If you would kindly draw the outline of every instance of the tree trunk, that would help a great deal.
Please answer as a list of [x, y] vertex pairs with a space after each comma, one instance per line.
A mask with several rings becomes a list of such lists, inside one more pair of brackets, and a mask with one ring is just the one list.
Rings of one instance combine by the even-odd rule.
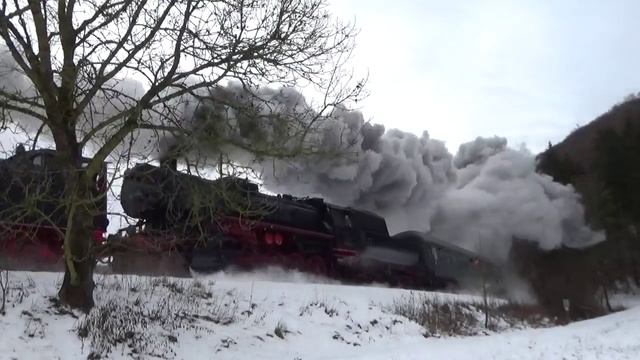
[[64, 109], [71, 108], [67, 106], [60, 109], [49, 109], [48, 114], [51, 119], [62, 113], [62, 118], [51, 129], [58, 153], [59, 168], [64, 171], [65, 178], [64, 203], [67, 220], [66, 228], [64, 232], [64, 257], [65, 271], [63, 283], [58, 293], [61, 302], [73, 308], [88, 312], [94, 305], [93, 292], [95, 285], [93, 278], [95, 263], [94, 254], [92, 254], [94, 225], [93, 220], [97, 209], [92, 194], [93, 181], [87, 174], [82, 162], [82, 148], [76, 139], [73, 118]]
[[72, 280], [71, 270], [65, 261], [65, 273], [63, 283], [59, 291], [58, 295], [62, 303], [82, 311], [88, 313], [94, 305], [93, 292], [95, 285], [93, 281], [94, 262], [90, 260], [85, 260], [81, 261], [74, 261], [74, 269], [76, 276], [75, 281]]
[[67, 186], [69, 203], [67, 213], [69, 218], [64, 245], [65, 274], [62, 286], [58, 294], [61, 301], [74, 308], [87, 312], [94, 306], [93, 292], [95, 285], [93, 278], [95, 263], [94, 255], [91, 251], [93, 244], [92, 234], [94, 229], [93, 218], [95, 210], [92, 204], [92, 199], [88, 182], [81, 174], [77, 171], [69, 177]]

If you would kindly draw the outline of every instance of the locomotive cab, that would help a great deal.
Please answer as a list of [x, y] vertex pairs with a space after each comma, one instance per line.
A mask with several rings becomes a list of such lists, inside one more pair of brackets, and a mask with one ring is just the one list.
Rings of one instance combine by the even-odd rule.
[[340, 207], [333, 205], [328, 205], [332, 229], [336, 239], [336, 246], [341, 246], [358, 250], [362, 250], [368, 246], [378, 243], [389, 237], [385, 219], [373, 213], [366, 211]]

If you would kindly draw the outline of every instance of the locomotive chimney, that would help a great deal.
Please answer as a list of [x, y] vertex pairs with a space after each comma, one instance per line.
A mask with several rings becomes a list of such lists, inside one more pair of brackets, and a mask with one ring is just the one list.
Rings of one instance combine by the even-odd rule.
[[174, 145], [169, 148], [159, 159], [161, 168], [162, 167], [166, 167], [174, 171], [177, 171], [177, 153], [178, 155], [177, 147]]

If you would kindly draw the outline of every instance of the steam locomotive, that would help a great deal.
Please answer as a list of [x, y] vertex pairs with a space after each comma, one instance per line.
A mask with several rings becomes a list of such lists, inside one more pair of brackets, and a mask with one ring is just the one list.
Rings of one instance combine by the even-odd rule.
[[[476, 254], [432, 238], [425, 233], [409, 231], [390, 236], [385, 219], [371, 212], [327, 203], [322, 198], [297, 198], [290, 195], [270, 195], [260, 192], [258, 185], [247, 180], [234, 177], [228, 177], [212, 180], [180, 172], [169, 166], [139, 164], [125, 172], [121, 193], [121, 205], [128, 216], [141, 220], [139, 228], [118, 239], [139, 245], [141, 254], [149, 255], [149, 249], [160, 249], [159, 254], [167, 254], [169, 246], [184, 261], [182, 267], [201, 272], [213, 272], [233, 266], [247, 269], [267, 265], [278, 265], [354, 282], [380, 282], [407, 287], [426, 288], [441, 288], [457, 283], [460, 279], [478, 275], [478, 265], [485, 261]], [[114, 267], [119, 271], [126, 271], [126, 267], [141, 262], [115, 256]]]
[[[108, 244], [113, 249], [110, 265], [114, 272], [176, 275], [187, 274], [191, 271], [212, 272], [233, 267], [248, 269], [269, 265], [276, 265], [354, 282], [381, 282], [405, 287], [424, 288], [440, 288], [458, 283], [462, 279], [480, 275], [479, 266], [488, 263], [476, 254], [435, 239], [424, 233], [409, 231], [390, 236], [384, 218], [367, 211], [330, 204], [319, 198], [298, 198], [288, 195], [271, 195], [260, 192], [257, 184], [237, 177], [228, 177], [212, 180], [181, 172], [170, 166], [157, 166], [144, 163], [126, 170], [121, 189], [121, 205], [128, 216], [138, 220], [138, 224], [123, 229], [105, 240], [102, 236], [106, 231], [106, 200], [97, 207], [102, 210], [94, 218], [95, 242]], [[30, 266], [60, 262], [66, 220], [59, 202], [65, 183], [56, 165], [56, 152], [52, 150], [22, 151], [0, 164], [0, 266], [7, 266], [7, 262], [23, 263], [24, 258], [31, 257]], [[29, 197], [36, 189], [47, 196], [39, 196], [34, 207], [37, 211], [16, 218], [16, 209], [29, 202]], [[96, 180], [96, 196], [106, 192], [103, 172]]]

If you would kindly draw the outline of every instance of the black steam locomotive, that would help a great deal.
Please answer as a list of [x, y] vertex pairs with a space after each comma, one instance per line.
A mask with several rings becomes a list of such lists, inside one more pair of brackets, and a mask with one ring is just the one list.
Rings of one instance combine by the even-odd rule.
[[[246, 180], [232, 177], [210, 180], [179, 172], [170, 167], [139, 164], [126, 171], [121, 192], [121, 203], [127, 215], [140, 220], [138, 229], [129, 229], [128, 235], [111, 238], [115, 241], [136, 245], [139, 255], [149, 260], [154, 249], [159, 256], [165, 256], [169, 251], [179, 255], [178, 267], [190, 268], [196, 271], [211, 272], [233, 266], [248, 268], [273, 264], [357, 282], [370, 281], [420, 288], [440, 288], [478, 274], [477, 266], [482, 261], [476, 254], [431, 238], [423, 233], [410, 231], [390, 236], [384, 218], [370, 212], [327, 203], [319, 198], [298, 198], [288, 195], [268, 195], [260, 192], [257, 185]], [[132, 259], [129, 253], [114, 257], [114, 268], [119, 272], [141, 261]], [[146, 267], [160, 266], [161, 260], [153, 260]]]

